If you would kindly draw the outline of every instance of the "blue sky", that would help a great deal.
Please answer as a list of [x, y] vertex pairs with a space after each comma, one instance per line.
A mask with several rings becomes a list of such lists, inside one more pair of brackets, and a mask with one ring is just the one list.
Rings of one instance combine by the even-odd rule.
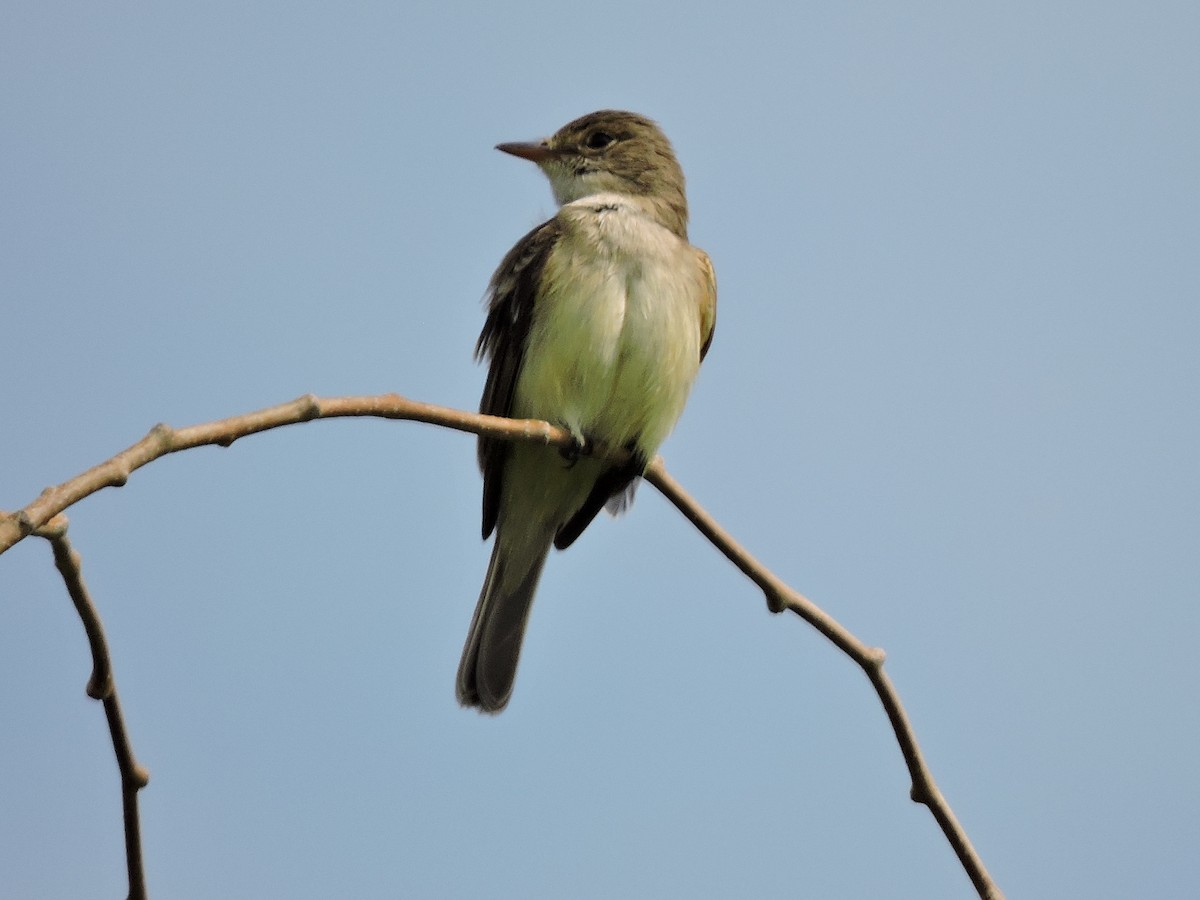
[[[597, 107], [633, 108], [662, 122], [689, 176], [693, 241], [713, 256], [721, 288], [717, 337], [681, 423], [663, 451], [671, 472], [758, 557], [870, 644], [881, 646], [939, 784], [1009, 897], [1187, 897], [1200, 876], [1196, 634], [1200, 624], [1200, 168], [1200, 11], [1189, 3], [741, 4], [710, 10], [662, 3], [453, 5], [425, 3], [79, 5], [40, 0], [0, 11], [0, 357], [4, 361], [0, 507], [11, 509], [134, 442], [158, 420], [184, 426], [314, 394], [398, 393], [467, 410], [476, 407], [484, 373], [471, 360], [487, 278], [511, 243], [554, 208], [536, 168], [493, 151], [497, 141], [536, 138]], [[153, 778], [141, 797], [148, 882], [155, 897], [968, 897], [972, 890], [930, 816], [907, 799], [908, 781], [881, 708], [858, 670], [794, 617], [770, 617], [752, 587], [650, 488], [622, 520], [603, 519], [545, 571], [511, 708], [492, 719], [458, 709], [452, 681], [489, 552], [478, 539], [479, 481], [470, 437], [406, 422], [318, 422], [162, 460], [70, 511], [72, 535], [106, 624], [134, 745]], [[43, 899], [124, 896], [118, 782], [100, 707], [85, 697], [87, 645], [43, 542], [29, 540], [0, 558], [0, 894]]]

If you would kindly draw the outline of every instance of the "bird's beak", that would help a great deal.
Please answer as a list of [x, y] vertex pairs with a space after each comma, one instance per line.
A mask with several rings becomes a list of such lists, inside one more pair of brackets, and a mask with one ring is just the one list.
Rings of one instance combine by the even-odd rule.
[[539, 142], [517, 142], [503, 143], [496, 145], [496, 149], [501, 151], [539, 164], [553, 158], [558, 154], [550, 148], [544, 140]]

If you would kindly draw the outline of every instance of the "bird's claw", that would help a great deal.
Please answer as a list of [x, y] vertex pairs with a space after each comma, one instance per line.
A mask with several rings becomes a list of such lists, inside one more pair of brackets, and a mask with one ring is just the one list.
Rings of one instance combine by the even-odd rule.
[[589, 454], [591, 446], [591, 442], [585, 438], [576, 435], [572, 435], [571, 444], [559, 448], [559, 454], [566, 461], [568, 469], [573, 468], [580, 458]]

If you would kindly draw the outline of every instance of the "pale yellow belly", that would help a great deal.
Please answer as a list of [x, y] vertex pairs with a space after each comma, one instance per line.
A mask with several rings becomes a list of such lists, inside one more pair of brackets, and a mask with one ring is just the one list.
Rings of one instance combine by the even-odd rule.
[[618, 214], [586, 218], [560, 243], [543, 273], [544, 294], [535, 312], [514, 404], [516, 415], [546, 419], [569, 429], [578, 436], [620, 447], [634, 443], [650, 459], [678, 420], [699, 367], [700, 310], [705, 283], [689, 245], [639, 216]]

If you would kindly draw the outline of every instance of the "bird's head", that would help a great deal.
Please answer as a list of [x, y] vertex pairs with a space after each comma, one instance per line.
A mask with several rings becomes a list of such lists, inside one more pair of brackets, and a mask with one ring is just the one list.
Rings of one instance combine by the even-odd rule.
[[598, 193], [614, 193], [639, 198], [650, 208], [662, 224], [681, 236], [686, 236], [687, 208], [684, 177], [669, 141], [656, 123], [638, 114], [623, 111], [601, 110], [572, 121], [542, 141], [498, 144], [498, 150], [535, 162], [549, 178], [556, 201], [561, 205]]

